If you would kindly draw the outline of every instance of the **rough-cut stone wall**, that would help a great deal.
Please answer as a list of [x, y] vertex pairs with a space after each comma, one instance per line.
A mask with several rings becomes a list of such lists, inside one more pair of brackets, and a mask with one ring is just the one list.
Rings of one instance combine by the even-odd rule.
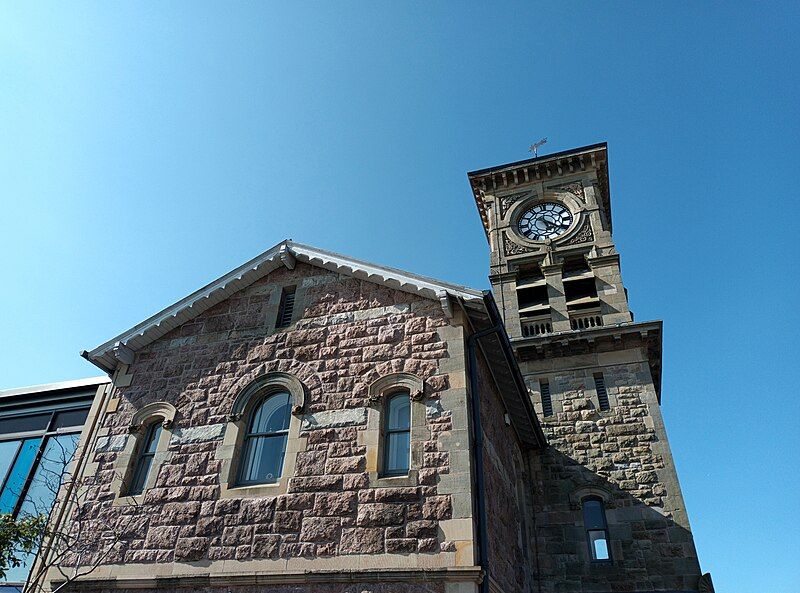
[[528, 562], [523, 543], [523, 527], [522, 510], [525, 506], [523, 501], [518, 500], [518, 484], [524, 479], [522, 475], [522, 453], [512, 427], [506, 424], [504, 406], [485, 361], [479, 355], [479, 384], [481, 403], [481, 423], [484, 435], [484, 458], [485, 498], [489, 547], [489, 573], [504, 593], [527, 592]]
[[[442, 443], [449, 433], [448, 413], [427, 415], [431, 437], [421, 445], [420, 484], [370, 489], [366, 446], [359, 444], [358, 433], [365, 428], [362, 414], [352, 414], [352, 426], [310, 429], [302, 434], [307, 440], [285, 494], [263, 498], [220, 498], [220, 461], [215, 456], [232, 405], [242, 386], [263, 373], [279, 371], [295, 375], [308, 386], [307, 414], [343, 410], [360, 410], [367, 406], [367, 385], [378, 377], [395, 372], [411, 372], [426, 380], [426, 401], [434, 405], [449, 382], [438, 366], [449, 354], [439, 332], [448, 323], [439, 303], [299, 263], [294, 271], [279, 270], [176, 329], [136, 355], [130, 386], [120, 389], [119, 409], [103, 418], [103, 437], [124, 440], [134, 411], [151, 402], [166, 401], [177, 407], [170, 458], [161, 466], [154, 488], [146, 492], [144, 505], [136, 511], [113, 506], [112, 466], [118, 452], [112, 448], [94, 453], [95, 485], [90, 489], [92, 529], [101, 530], [118, 523], [120, 514], [139, 513], [118, 550], [104, 561], [109, 564], [166, 563], [176, 561], [317, 558], [356, 554], [453, 552], [454, 544], [440, 536], [439, 521], [451, 518], [451, 496], [437, 492], [438, 477], [449, 472], [449, 456]], [[272, 331], [281, 285], [298, 285], [297, 307], [303, 307], [301, 318], [287, 330]], [[314, 591], [337, 593], [356, 589], [350, 585], [317, 586]], [[408, 590], [438, 591], [438, 586]]]
[[[533, 454], [535, 519], [543, 591], [605, 591], [696, 590], [700, 573], [698, 561], [670, 454], [647, 362], [633, 362], [594, 368], [583, 366], [590, 361], [585, 357], [580, 360], [582, 369], [570, 370], [564, 368], [570, 361], [559, 361], [563, 368], [531, 376], [538, 378], [548, 376], [555, 415], [544, 418], [543, 426], [551, 446], [542, 452]], [[606, 510], [609, 527], [612, 564], [591, 563], [579, 499], [590, 487], [608, 500]], [[611, 403], [611, 410], [599, 412], [593, 374], [599, 370], [603, 371]], [[540, 412], [539, 394], [533, 398]], [[531, 362], [522, 367], [530, 372]]]
[[[340, 583], [325, 584], [321, 583], [290, 585], [273, 585], [263, 584], [256, 586], [240, 586], [236, 588], [237, 593], [394, 593], [400, 591], [404, 593], [446, 593], [447, 589], [445, 584], [440, 582], [420, 583], [387, 582], [375, 583], [365, 582], [356, 584]], [[138, 588], [134, 589], [116, 588], [98, 588], [92, 590], [96, 593], [163, 593], [164, 589], [156, 589]], [[193, 586], [190, 590], [197, 593], [229, 593], [230, 587], [221, 587], [205, 586], [201, 587]]]

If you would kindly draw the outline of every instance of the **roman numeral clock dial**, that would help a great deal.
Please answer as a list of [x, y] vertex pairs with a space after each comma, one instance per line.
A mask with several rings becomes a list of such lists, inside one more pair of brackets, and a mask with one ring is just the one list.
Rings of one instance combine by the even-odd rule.
[[526, 211], [518, 220], [518, 231], [527, 238], [536, 241], [543, 241], [547, 239], [553, 239], [565, 233], [573, 223], [573, 216], [569, 209], [559, 203], [548, 202], [535, 205]]

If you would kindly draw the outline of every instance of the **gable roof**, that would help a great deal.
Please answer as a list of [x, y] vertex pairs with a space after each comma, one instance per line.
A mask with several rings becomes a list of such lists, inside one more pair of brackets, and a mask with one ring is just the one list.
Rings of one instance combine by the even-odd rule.
[[298, 261], [412, 294], [439, 301], [446, 315], [452, 318], [454, 306], [461, 308], [467, 316], [473, 332], [493, 330], [479, 340], [480, 346], [492, 370], [492, 374], [519, 438], [527, 447], [545, 447], [547, 442], [532, 406], [503, 322], [490, 291], [483, 292], [393, 268], [378, 265], [291, 241], [285, 240], [258, 256], [126, 331], [90, 351], [80, 352], [83, 357], [108, 373], [112, 373], [119, 363], [129, 364], [133, 362], [135, 352], [282, 266], [293, 269]]
[[397, 269], [378, 265], [291, 241], [286, 239], [263, 253], [133, 327], [89, 351], [80, 352], [83, 357], [106, 372], [112, 372], [119, 362], [130, 363], [136, 351], [152, 343], [164, 335], [282, 266], [293, 269], [297, 261], [423, 297], [440, 300], [446, 311], [449, 306], [449, 298], [453, 297], [469, 301], [482, 301], [482, 292], [475, 290]]

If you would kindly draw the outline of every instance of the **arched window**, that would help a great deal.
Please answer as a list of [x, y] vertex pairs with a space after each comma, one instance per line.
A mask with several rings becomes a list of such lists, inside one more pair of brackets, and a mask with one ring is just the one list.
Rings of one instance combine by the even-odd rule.
[[243, 453], [238, 483], [244, 485], [276, 482], [281, 475], [287, 442], [291, 408], [291, 395], [287, 392], [281, 391], [268, 396], [253, 409], [243, 444]]
[[411, 410], [410, 397], [407, 392], [401, 392], [388, 398], [386, 406], [384, 437], [384, 475], [388, 476], [408, 474], [410, 461], [410, 414]]
[[603, 501], [600, 497], [586, 497], [582, 502], [584, 525], [585, 528], [592, 561], [602, 562], [611, 560], [607, 525]]
[[161, 432], [163, 422], [159, 419], [148, 426], [145, 432], [145, 435], [139, 446], [127, 495], [133, 496], [142, 494], [147, 483]]

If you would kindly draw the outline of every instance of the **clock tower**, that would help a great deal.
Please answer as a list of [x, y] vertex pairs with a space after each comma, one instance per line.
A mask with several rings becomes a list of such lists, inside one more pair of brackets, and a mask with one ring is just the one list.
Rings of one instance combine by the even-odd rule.
[[711, 591], [710, 577], [702, 576], [661, 413], [661, 321], [634, 321], [620, 271], [620, 256], [613, 241], [607, 146], [603, 143], [471, 172], [468, 176], [490, 247], [490, 282], [535, 408], [551, 446], [530, 456], [532, 525], [528, 525], [533, 572], [542, 591]]

